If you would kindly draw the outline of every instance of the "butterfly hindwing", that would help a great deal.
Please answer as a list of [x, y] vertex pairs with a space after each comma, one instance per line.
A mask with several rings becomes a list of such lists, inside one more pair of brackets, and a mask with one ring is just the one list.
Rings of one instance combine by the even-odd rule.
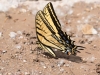
[[44, 45], [40, 43], [40, 45], [42, 48], [43, 49], [47, 52], [51, 54], [52, 56], [56, 57], [55, 53], [51, 48], [51, 47], [44, 46]]

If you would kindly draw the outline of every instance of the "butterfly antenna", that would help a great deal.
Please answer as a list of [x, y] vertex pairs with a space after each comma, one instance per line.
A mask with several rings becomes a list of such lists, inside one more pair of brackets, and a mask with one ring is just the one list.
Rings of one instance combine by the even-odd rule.
[[76, 47], [80, 49], [78, 50], [85, 50], [83, 49], [87, 47], [79, 46], [78, 46]]
[[87, 47], [80, 46], [76, 46], [81, 48], [85, 48]]

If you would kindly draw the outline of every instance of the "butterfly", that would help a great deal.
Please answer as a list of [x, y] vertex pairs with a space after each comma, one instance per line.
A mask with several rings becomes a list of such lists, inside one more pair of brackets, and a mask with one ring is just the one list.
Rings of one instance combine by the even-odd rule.
[[41, 10], [38, 11], [35, 18], [36, 30], [37, 37], [40, 47], [46, 51], [54, 57], [56, 57], [55, 50], [54, 52], [53, 48], [57, 48], [56, 49], [61, 51], [62, 52], [67, 54], [68, 55], [75, 55], [77, 51], [78, 50], [76, 50], [78, 46], [74, 45], [74, 42], [76, 42], [71, 40], [69, 35], [67, 35], [65, 31], [64, 33], [61, 28], [61, 25], [57, 17], [52, 4], [50, 1], [44, 8], [43, 11]]

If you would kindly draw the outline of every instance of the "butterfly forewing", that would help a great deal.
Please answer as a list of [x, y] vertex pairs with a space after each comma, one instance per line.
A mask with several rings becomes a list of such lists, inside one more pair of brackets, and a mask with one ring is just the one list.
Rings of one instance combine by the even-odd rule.
[[[69, 39], [67, 35], [67, 38], [64, 33], [61, 29], [61, 25], [56, 15], [52, 5], [53, 4], [49, 3], [44, 7], [43, 11], [44, 15], [48, 22], [50, 26], [48, 27], [52, 28], [52, 30], [56, 33], [52, 35], [58, 36], [57, 37], [57, 39], [56, 40], [64, 42], [62, 43], [64, 44], [66, 40], [70, 40]], [[52, 33], [53, 33], [53, 32], [52, 31]], [[68, 41], [68, 42], [69, 42], [70, 41]]]
[[48, 21], [50, 25], [54, 31], [55, 33], [59, 33], [58, 32], [57, 28], [59, 28], [60, 30], [61, 26], [57, 17], [54, 11], [53, 7], [51, 3], [49, 3], [44, 7], [43, 12], [45, 17]]

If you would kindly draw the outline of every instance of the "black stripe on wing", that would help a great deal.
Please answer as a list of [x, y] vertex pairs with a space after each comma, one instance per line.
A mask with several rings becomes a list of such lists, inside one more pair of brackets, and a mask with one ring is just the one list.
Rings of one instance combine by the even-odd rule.
[[[39, 16], [41, 20], [45, 25], [46, 27], [47, 25], [47, 29], [50, 30], [51, 34], [55, 35], [54, 34], [56, 33], [50, 28], [50, 26], [48, 22], [43, 15], [43, 12], [41, 11], [39, 11], [36, 16], [36, 20], [38, 20], [37, 16]], [[57, 46], [54, 41], [51, 40], [53, 39], [49, 39], [49, 40], [45, 38], [49, 36], [42, 35], [42, 33], [41, 33], [37, 31], [36, 31], [37, 35], [37, 38], [39, 34], [39, 36], [40, 36], [50, 43], [51, 43], [56, 46]], [[37, 21], [36, 24], [37, 26], [36, 27], [37, 29], [36, 30], [38, 29], [47, 34], [49, 34], [43, 31], [43, 30], [38, 27], [38, 25], [40, 25]], [[46, 46], [49, 46], [47, 45], [42, 43], [40, 39], [38, 38], [39, 41], [41, 43]], [[57, 40], [57, 36], [56, 39], [54, 40]], [[52, 38], [54, 38], [53, 36]], [[51, 35], [51, 36], [52, 36], [53, 35]], [[60, 47], [59, 46], [59, 48], [60, 48]]]
[[68, 35], [65, 35], [63, 31], [62, 32], [60, 25], [61, 27], [61, 25], [57, 17], [52, 5], [51, 2], [49, 4], [48, 2], [47, 9], [49, 12], [53, 22], [56, 27], [58, 31], [58, 33], [61, 37], [66, 43], [71, 45], [71, 41], [68, 37]]
[[57, 30], [61, 30], [61, 25], [57, 17], [52, 4], [51, 2], [47, 4], [47, 9], [49, 12], [52, 20], [57, 29]]

